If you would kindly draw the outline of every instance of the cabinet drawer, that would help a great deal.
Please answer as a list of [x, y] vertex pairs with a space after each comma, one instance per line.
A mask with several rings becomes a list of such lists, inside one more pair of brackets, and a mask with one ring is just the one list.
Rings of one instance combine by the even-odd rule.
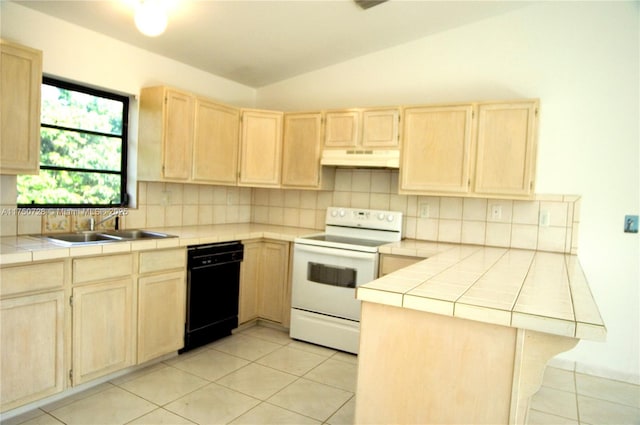
[[380, 262], [380, 277], [391, 273], [418, 262], [423, 260], [426, 258], [419, 257], [407, 256], [385, 255], [381, 255]]
[[113, 255], [79, 259], [73, 259], [73, 283], [75, 284], [124, 277], [130, 277], [133, 273], [133, 259], [132, 254], [122, 254], [120, 255]]
[[47, 263], [33, 264], [2, 268], [0, 271], [0, 295], [2, 296], [53, 289], [62, 289], [64, 280], [64, 262], [60, 261]]
[[144, 252], [140, 253], [139, 264], [139, 273], [141, 274], [174, 269], [186, 269], [186, 249], [182, 249], [175, 249]]

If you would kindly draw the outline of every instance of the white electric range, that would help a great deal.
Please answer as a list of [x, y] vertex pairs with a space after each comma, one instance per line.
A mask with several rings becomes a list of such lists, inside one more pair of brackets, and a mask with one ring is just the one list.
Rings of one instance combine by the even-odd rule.
[[292, 304], [290, 334], [292, 338], [306, 341], [352, 353], [358, 353], [359, 337], [360, 303], [355, 296], [355, 288], [376, 279], [378, 275], [378, 247], [388, 243], [401, 240], [402, 234], [402, 212], [391, 211], [329, 207], [326, 214], [325, 233], [295, 238], [294, 243], [292, 282]]

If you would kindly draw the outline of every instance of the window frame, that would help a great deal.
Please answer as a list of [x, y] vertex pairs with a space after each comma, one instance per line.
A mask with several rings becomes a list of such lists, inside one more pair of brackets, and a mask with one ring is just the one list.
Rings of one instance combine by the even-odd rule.
[[118, 136], [113, 134], [77, 128], [40, 123], [40, 129], [46, 128], [101, 136], [121, 138], [122, 143], [121, 148], [121, 160], [120, 171], [87, 169], [81, 168], [53, 166], [42, 165], [41, 160], [41, 152], [39, 152], [39, 170], [45, 170], [79, 172], [103, 174], [120, 175], [121, 186], [120, 189], [120, 204], [37, 204], [33, 203], [25, 204], [16, 204], [20, 208], [96, 208], [127, 207], [129, 202], [129, 197], [127, 193], [127, 185], [128, 141], [130, 97], [63, 80], [53, 77], [43, 76], [42, 80], [42, 84], [51, 85], [63, 89], [84, 93], [93, 96], [100, 97], [121, 102], [123, 103], [123, 110], [122, 135]]

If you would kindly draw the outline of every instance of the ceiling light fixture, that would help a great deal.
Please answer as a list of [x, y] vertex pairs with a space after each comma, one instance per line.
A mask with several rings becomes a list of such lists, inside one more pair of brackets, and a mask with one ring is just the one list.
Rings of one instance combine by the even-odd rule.
[[168, 19], [167, 8], [162, 0], [141, 0], [135, 4], [135, 14], [134, 19], [136, 26], [141, 33], [150, 37], [154, 37], [163, 33], [167, 27]]

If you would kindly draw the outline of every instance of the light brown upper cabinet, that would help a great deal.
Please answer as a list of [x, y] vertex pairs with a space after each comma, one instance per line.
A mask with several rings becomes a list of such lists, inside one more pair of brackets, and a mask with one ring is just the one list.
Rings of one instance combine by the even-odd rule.
[[326, 111], [325, 116], [325, 135], [324, 148], [347, 148], [351, 147], [376, 148], [397, 148], [399, 144], [399, 108], [373, 108], [371, 109], [354, 109], [335, 111]]
[[285, 113], [284, 118], [284, 132], [282, 162], [282, 186], [303, 189], [327, 189], [332, 187], [335, 169], [320, 166], [322, 138], [322, 115], [319, 111], [309, 113]]
[[283, 113], [275, 111], [255, 110], [247, 109], [242, 111], [240, 153], [240, 170], [239, 185], [243, 186], [266, 187], [279, 187], [280, 183], [282, 154], [282, 133]]
[[399, 145], [399, 127], [400, 117], [398, 108], [387, 108], [383, 109], [367, 109], [362, 112], [363, 121], [362, 130], [362, 146], [374, 148], [397, 148]]
[[326, 112], [325, 117], [326, 122], [325, 127], [325, 135], [324, 146], [330, 148], [334, 148], [354, 147], [358, 144], [360, 132], [360, 110], [344, 110], [342, 111], [330, 111]]
[[239, 110], [172, 88], [160, 86], [142, 89], [140, 99], [138, 176], [140, 180], [190, 182], [235, 185], [237, 174], [238, 142]]
[[218, 104], [201, 98], [197, 98], [195, 110], [195, 130], [193, 154], [193, 181], [230, 185], [235, 185], [237, 180], [238, 160], [239, 149], [238, 140], [240, 113], [238, 109]]
[[473, 105], [456, 105], [454, 106], [436, 106], [407, 108], [404, 112], [404, 138], [401, 152], [400, 193], [445, 193], [466, 194], [469, 190]]
[[0, 99], [0, 174], [38, 174], [39, 170], [40, 144], [40, 123], [42, 68], [42, 52], [38, 50], [1, 40], [0, 45], [0, 85], [2, 92]]
[[537, 130], [537, 112], [539, 103], [536, 99], [510, 102], [488, 102], [469, 104], [407, 108], [404, 112], [404, 129], [400, 173], [400, 193], [408, 193], [432, 195], [450, 195], [526, 199], [534, 196], [534, 184]]
[[140, 180], [169, 181], [187, 181], [191, 175], [191, 164], [193, 137], [193, 116], [194, 98], [188, 93], [162, 86], [142, 88], [140, 98], [139, 129], [139, 149], [138, 176]]
[[478, 108], [478, 130], [474, 192], [479, 195], [514, 196], [528, 197], [534, 195], [534, 185], [537, 142], [537, 114], [539, 105], [539, 101], [524, 101], [520, 102], [480, 104]]

